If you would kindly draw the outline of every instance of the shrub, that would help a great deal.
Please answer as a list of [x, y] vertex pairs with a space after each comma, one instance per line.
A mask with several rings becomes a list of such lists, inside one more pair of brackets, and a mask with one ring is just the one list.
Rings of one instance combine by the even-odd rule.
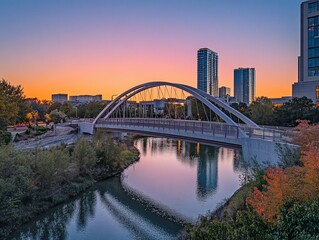
[[72, 158], [74, 162], [78, 163], [78, 165], [83, 172], [85, 173], [89, 172], [89, 168], [90, 169], [95, 165], [97, 161], [96, 158], [96, 154], [92, 145], [90, 142], [82, 138], [80, 138], [75, 144]]
[[11, 141], [12, 137], [12, 134], [9, 132], [4, 131], [0, 131], [0, 145], [3, 143], [7, 145]]
[[50, 117], [54, 123], [57, 123], [64, 122], [66, 118], [66, 115], [64, 113], [57, 110], [52, 110], [54, 111], [50, 112]]
[[276, 231], [279, 239], [319, 239], [319, 200], [315, 201], [308, 201], [304, 203], [292, 202], [287, 203], [282, 209], [281, 214]]
[[44, 133], [47, 131], [47, 128], [43, 126], [37, 126], [36, 129], [37, 132]]

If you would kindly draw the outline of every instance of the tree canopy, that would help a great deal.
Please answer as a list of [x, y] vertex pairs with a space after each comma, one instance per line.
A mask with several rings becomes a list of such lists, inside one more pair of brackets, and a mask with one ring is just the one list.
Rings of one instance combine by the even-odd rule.
[[313, 123], [316, 119], [316, 109], [311, 99], [304, 97], [299, 98], [295, 97], [287, 102], [286, 102], [281, 106], [276, 108], [274, 112], [274, 116], [275, 118], [274, 120], [276, 125], [289, 126], [295, 126], [297, 125], [296, 120], [309, 120]]
[[26, 100], [24, 94], [23, 89], [20, 85], [16, 86], [11, 85], [8, 81], [2, 79], [0, 82], [0, 130], [6, 130], [8, 125], [17, 123], [22, 122], [26, 120], [26, 115], [30, 110], [29, 104]]

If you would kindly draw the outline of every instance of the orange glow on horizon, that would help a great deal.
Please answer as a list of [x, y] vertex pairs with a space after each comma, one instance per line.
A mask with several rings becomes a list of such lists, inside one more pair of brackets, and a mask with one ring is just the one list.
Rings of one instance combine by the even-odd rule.
[[[153, 61], [137, 61], [133, 58], [121, 63], [121, 61], [115, 61], [111, 62], [107, 59], [101, 60], [101, 62], [96, 61], [88, 62], [75, 62], [75, 64], [52, 66], [52, 68], [40, 66], [35, 68], [40, 70], [31, 71], [19, 70], [12, 73], [2, 77], [15, 85], [23, 85], [26, 97], [36, 97], [39, 99], [51, 99], [51, 94], [58, 93], [65, 93], [69, 95], [90, 94], [102, 94], [104, 99], [110, 99], [113, 94], [119, 95], [122, 92], [138, 84], [153, 81], [166, 81], [186, 84], [196, 87], [197, 83], [197, 72], [196, 57], [193, 51], [192, 56], [180, 56], [174, 61], [170, 60], [170, 56], [160, 58]], [[278, 69], [273, 69], [274, 63], [265, 66], [263, 62], [256, 61], [255, 64], [245, 64], [245, 61], [229, 58], [229, 64], [222, 60], [224, 56], [219, 61], [219, 87], [224, 86], [230, 87], [233, 95], [233, 69], [240, 67], [256, 67], [256, 96], [278, 97], [291, 95], [291, 85], [297, 81], [297, 72], [296, 68], [291, 70], [287, 64], [278, 64]], [[240, 62], [244, 64], [237, 64]]]
[[165, 81], [197, 86], [197, 50], [206, 47], [218, 53], [219, 87], [224, 86], [230, 87], [233, 96], [233, 70], [239, 67], [250, 67], [256, 69], [256, 96], [278, 97], [291, 95], [292, 85], [297, 79], [300, 31], [299, 30], [300, 0], [290, 0], [291, 4], [281, 1], [259, 1], [255, 5], [248, 1], [231, 0], [231, 4], [221, 1], [188, 1], [182, 4], [177, 1], [113, 1], [78, 1], [46, 1], [34, 2], [20, 1], [19, 6], [13, 1], [0, 1], [0, 26], [2, 33], [0, 47], [0, 77], [5, 79], [16, 85], [22, 85], [27, 97], [36, 97], [40, 99], [51, 99], [51, 93], [65, 93], [69, 95], [88, 94], [102, 94], [104, 99], [109, 99], [138, 84], [154, 81]]

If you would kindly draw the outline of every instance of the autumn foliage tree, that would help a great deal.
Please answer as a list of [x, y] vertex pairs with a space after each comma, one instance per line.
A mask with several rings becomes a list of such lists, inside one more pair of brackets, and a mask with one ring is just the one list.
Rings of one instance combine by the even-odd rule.
[[264, 187], [266, 191], [260, 191], [256, 187], [247, 201], [264, 221], [276, 224], [282, 207], [290, 201], [298, 202], [302, 203], [303, 202], [315, 200], [319, 198], [319, 153], [318, 149], [319, 137], [319, 125], [310, 126], [307, 122], [301, 121], [297, 128], [298, 132], [293, 137], [293, 142], [300, 145], [302, 155], [301, 160], [304, 166], [292, 166], [284, 169], [276, 168], [270, 168], [266, 170], [264, 178], [267, 183]]

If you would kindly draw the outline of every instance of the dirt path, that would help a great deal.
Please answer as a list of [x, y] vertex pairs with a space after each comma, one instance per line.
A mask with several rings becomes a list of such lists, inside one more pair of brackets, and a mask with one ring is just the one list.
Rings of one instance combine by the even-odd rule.
[[15, 148], [19, 150], [25, 149], [42, 148], [47, 148], [52, 147], [58, 145], [62, 143], [68, 144], [68, 145], [73, 143], [78, 139], [78, 135], [77, 133], [73, 133], [74, 131], [75, 130], [71, 127], [67, 126], [61, 126], [57, 125], [55, 131], [50, 131], [42, 135], [36, 137], [32, 139], [21, 141], [14, 143]]

